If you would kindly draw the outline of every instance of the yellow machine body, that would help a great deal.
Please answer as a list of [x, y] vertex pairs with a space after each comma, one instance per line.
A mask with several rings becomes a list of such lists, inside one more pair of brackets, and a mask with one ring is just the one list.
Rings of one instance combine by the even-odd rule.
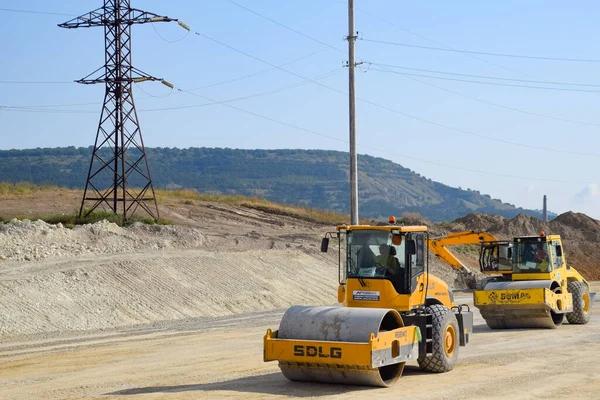
[[[408, 312], [426, 304], [428, 298], [449, 308], [454, 307], [454, 302], [452, 292], [446, 283], [433, 275], [423, 272], [416, 279], [411, 288], [410, 293], [400, 294], [390, 281], [385, 279], [353, 278], [348, 277], [338, 286], [338, 302], [347, 307], [390, 308], [402, 312]], [[337, 230], [342, 232], [373, 231], [393, 232], [400, 235], [408, 233], [427, 233], [427, 226], [376, 226], [360, 225], [358, 226], [338, 226]], [[429, 239], [425, 238], [423, 243], [429, 245]]]
[[321, 364], [326, 364], [328, 368], [345, 370], [346, 369], [373, 369], [383, 366], [384, 361], [375, 357], [376, 352], [394, 348], [395, 358], [399, 356], [401, 347], [406, 347], [417, 350], [420, 334], [419, 327], [409, 326], [379, 333], [376, 337], [372, 332], [368, 342], [360, 342], [310, 341], [291, 339], [277, 339], [277, 331], [273, 332], [269, 329], [264, 339], [265, 352], [264, 357], [265, 361], [271, 361], [276, 360], [291, 363], [309, 363], [317, 360]]
[[[546, 235], [542, 234], [538, 236], [516, 237], [511, 245], [514, 252], [520, 252], [513, 255], [513, 262], [509, 275], [504, 270], [501, 278], [484, 280], [479, 290], [474, 290], [474, 304], [480, 311], [487, 324], [492, 328], [555, 328], [561, 325], [565, 316], [570, 321], [586, 321], [574, 323], [587, 323], [591, 306], [595, 293], [590, 291], [589, 283], [573, 268], [567, 266], [564, 254], [560, 235]], [[522, 256], [525, 252], [525, 246], [530, 246], [533, 254], [537, 245], [537, 251], [542, 251], [543, 256], [537, 261], [524, 261]]]
[[[376, 334], [371, 333], [368, 341], [358, 342], [315, 340], [281, 339], [277, 338], [278, 331], [273, 332], [269, 329], [264, 338], [264, 361], [278, 361], [284, 375], [292, 380], [309, 381], [315, 380], [334, 383], [345, 380], [349, 383], [377, 386], [387, 386], [397, 380], [405, 363], [411, 359], [418, 359], [418, 348], [421, 335], [419, 328], [414, 326], [407, 326]], [[336, 375], [344, 379], [333, 379]]]
[[475, 298], [476, 304], [483, 307], [496, 305], [501, 307], [507, 305], [525, 308], [542, 304], [555, 311], [571, 310], [572, 306], [572, 297], [569, 293], [564, 295], [555, 293], [547, 288], [528, 288], [525, 289], [485, 290], [475, 291]]
[[[338, 302], [347, 307], [389, 308], [401, 311], [409, 311], [420, 307], [426, 303], [426, 297], [432, 298], [448, 308], [451, 308], [455, 306], [453, 299], [452, 292], [444, 281], [430, 274], [424, 273], [417, 280], [416, 284], [417, 290], [409, 294], [398, 294], [392, 284], [386, 280], [365, 280], [365, 286], [362, 286], [357, 279], [347, 279], [346, 282], [338, 286]], [[364, 300], [361, 298], [370, 298], [374, 299], [379, 297], [379, 300]], [[427, 295], [425, 290], [427, 286]]]
[[[278, 330], [268, 330], [264, 338], [264, 361], [278, 361], [282, 372], [289, 380], [354, 384], [374, 386], [389, 386], [398, 379], [406, 362], [416, 360], [423, 369], [435, 372], [444, 372], [452, 369], [458, 355], [458, 347], [468, 343], [472, 329], [472, 312], [455, 305], [452, 292], [446, 283], [427, 272], [427, 228], [423, 226], [359, 226], [338, 226], [335, 234], [339, 240], [340, 264], [340, 279], [337, 296], [340, 307], [312, 307], [294, 306], [287, 310], [282, 319]], [[327, 235], [321, 249], [327, 252], [328, 240]]]

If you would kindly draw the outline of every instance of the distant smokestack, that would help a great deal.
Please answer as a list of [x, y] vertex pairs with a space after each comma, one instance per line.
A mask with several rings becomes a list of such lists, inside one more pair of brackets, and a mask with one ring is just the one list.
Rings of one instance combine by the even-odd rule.
[[547, 201], [547, 197], [545, 194], [543, 197], [543, 220], [546, 222], [548, 222], [548, 218]]

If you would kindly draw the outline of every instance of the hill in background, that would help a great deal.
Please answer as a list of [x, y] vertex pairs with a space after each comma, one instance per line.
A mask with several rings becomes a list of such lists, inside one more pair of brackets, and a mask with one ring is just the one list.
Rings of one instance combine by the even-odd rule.
[[[250, 150], [207, 148], [147, 148], [153, 179], [156, 187], [168, 189], [191, 188], [203, 193], [234, 194], [254, 196], [275, 202], [346, 213], [349, 208], [348, 183], [349, 153], [335, 151], [313, 150]], [[366, 155], [359, 155], [359, 184], [360, 212], [363, 217], [379, 218], [411, 212], [416, 212], [435, 222], [452, 220], [474, 212], [497, 214], [509, 219], [521, 213], [541, 219], [540, 211], [520, 208], [476, 191], [451, 187], [424, 177], [391, 161]], [[0, 181], [17, 183], [25, 181], [37, 184], [50, 184], [73, 188], [82, 188], [89, 166], [91, 148], [58, 148], [0, 151]]]

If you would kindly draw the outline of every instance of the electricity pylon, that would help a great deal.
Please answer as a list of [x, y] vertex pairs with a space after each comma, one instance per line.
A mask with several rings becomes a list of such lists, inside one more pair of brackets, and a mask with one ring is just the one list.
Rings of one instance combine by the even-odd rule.
[[[139, 206], [157, 221], [159, 213], [147, 158], [132, 93], [132, 84], [144, 81], [160, 81], [168, 86], [173, 87], [167, 82], [149, 75], [132, 66], [131, 57], [131, 25], [137, 24], [178, 21], [170, 18], [130, 7], [130, 0], [105, 0], [102, 7], [57, 26], [64, 28], [75, 28], [103, 26], [105, 34], [105, 64], [94, 72], [77, 82], [83, 84], [91, 84], [104, 83], [106, 88], [103, 106], [91, 159], [84, 193], [80, 209], [80, 216], [88, 215], [100, 206], [107, 207], [117, 215], [121, 203], [123, 221], [134, 214]], [[86, 202], [90, 202], [91, 206], [85, 209]]]

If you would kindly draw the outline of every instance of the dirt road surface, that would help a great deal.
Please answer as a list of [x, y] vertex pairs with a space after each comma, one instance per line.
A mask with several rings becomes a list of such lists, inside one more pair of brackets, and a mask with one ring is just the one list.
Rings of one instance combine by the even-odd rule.
[[[400, 380], [391, 388], [364, 388], [347, 386], [289, 382], [280, 373], [276, 364], [262, 362], [262, 338], [267, 327], [276, 328], [284, 310], [211, 318], [195, 318], [136, 326], [135, 328], [89, 332], [84, 335], [9, 342], [0, 344], [0, 399], [264, 399], [289, 397], [316, 398], [342, 398], [477, 399], [517, 398], [522, 399], [562, 398], [577, 399], [596, 399], [600, 397], [600, 371], [596, 366], [600, 350], [600, 305], [597, 300], [590, 324], [581, 326], [565, 324], [557, 330], [522, 330], [490, 331], [476, 311], [474, 334], [470, 346], [460, 349], [459, 362], [453, 371], [443, 374], [421, 373], [415, 365], [408, 366]], [[470, 294], [459, 294], [456, 301], [470, 302]], [[600, 291], [600, 282], [592, 284], [596, 291]]]

